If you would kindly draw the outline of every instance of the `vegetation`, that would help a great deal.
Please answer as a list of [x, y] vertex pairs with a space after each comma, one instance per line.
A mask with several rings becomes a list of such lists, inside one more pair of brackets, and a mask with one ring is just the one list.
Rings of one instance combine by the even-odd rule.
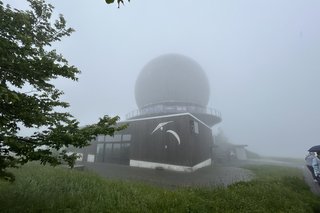
[[[106, 0], [104, 1], [108, 4], [112, 4], [116, 1], [114, 0]], [[117, 0], [118, 8], [120, 7], [120, 3], [124, 4], [124, 0]], [[130, 0], [127, 1], [130, 2]]]
[[[59, 42], [62, 38], [71, 34], [74, 30], [66, 26], [66, 22], [62, 15], [55, 21], [51, 19], [54, 7], [43, 0], [29, 0], [31, 10], [26, 11], [15, 9], [8, 6], [4, 6], [2, 1], [0, 0], [0, 104], [0, 178], [13, 181], [15, 177], [6, 169], [37, 160], [45, 164], [58, 165], [62, 160], [68, 162], [72, 167], [76, 156], [62, 152], [57, 156], [52, 156], [52, 150], [58, 150], [63, 147], [71, 146], [80, 147], [86, 146], [93, 137], [98, 134], [113, 135], [115, 131], [125, 128], [114, 126], [119, 117], [112, 118], [105, 116], [96, 124], [87, 126], [80, 129], [78, 121], [70, 114], [62, 110], [68, 107], [68, 103], [61, 101], [60, 96], [64, 93], [53, 85], [53, 79], [66, 78], [75, 81], [80, 72], [76, 67], [69, 65], [67, 60], [55, 50], [50, 48], [54, 42]], [[34, 134], [26, 135], [27, 130], [21, 132], [21, 128], [34, 130]]]
[[312, 194], [302, 179], [301, 171], [297, 169], [273, 166], [253, 166], [247, 167], [257, 174], [257, 179], [249, 182], [240, 182], [225, 188], [180, 188], [171, 190], [138, 183], [110, 180], [106, 180], [90, 173], [51, 167], [28, 164], [21, 169], [13, 171], [18, 179], [13, 183], [0, 182], [0, 196], [1, 212], [247, 212], [320, 212], [320, 199]]
[[267, 157], [267, 156], [262, 158], [267, 159], [273, 160], [285, 162], [292, 163], [299, 165], [305, 165], [306, 162], [305, 159], [301, 158], [285, 157]]

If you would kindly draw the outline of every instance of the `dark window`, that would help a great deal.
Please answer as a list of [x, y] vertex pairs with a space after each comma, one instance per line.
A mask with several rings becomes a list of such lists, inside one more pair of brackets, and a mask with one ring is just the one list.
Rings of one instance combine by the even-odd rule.
[[122, 141], [130, 141], [131, 139], [131, 134], [126, 134], [122, 135]]
[[115, 135], [113, 136], [106, 136], [105, 139], [106, 142], [120, 142], [121, 140], [121, 135]]
[[105, 146], [105, 154], [108, 156], [106, 157], [110, 157], [112, 153], [112, 143], [106, 143]]

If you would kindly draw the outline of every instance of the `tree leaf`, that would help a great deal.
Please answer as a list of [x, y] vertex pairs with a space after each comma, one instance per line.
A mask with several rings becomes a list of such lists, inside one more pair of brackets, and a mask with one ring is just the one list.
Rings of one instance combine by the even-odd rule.
[[114, 3], [114, 0], [106, 0], [104, 1], [108, 4]]

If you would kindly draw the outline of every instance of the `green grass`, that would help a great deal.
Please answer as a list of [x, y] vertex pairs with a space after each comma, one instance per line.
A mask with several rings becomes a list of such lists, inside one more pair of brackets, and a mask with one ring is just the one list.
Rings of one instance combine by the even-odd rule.
[[249, 182], [240, 182], [225, 188], [181, 188], [173, 190], [161, 188], [140, 183], [110, 180], [104, 179], [92, 173], [75, 171], [59, 168], [55, 168], [30, 164], [18, 170], [13, 170], [16, 176], [16, 180], [13, 184], [0, 181], [0, 212], [7, 212], [269, 212], [320, 212], [320, 199], [311, 193], [302, 179], [301, 171], [297, 169], [273, 166], [254, 166], [246, 167], [255, 173], [257, 178]]

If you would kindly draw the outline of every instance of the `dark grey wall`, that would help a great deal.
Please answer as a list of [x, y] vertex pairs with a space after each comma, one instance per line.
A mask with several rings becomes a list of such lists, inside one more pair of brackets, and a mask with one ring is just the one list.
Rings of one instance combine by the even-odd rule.
[[[129, 122], [129, 128], [124, 132], [132, 134], [132, 138], [130, 150], [131, 152], [130, 159], [144, 161], [156, 162], [169, 164], [189, 166], [193, 166], [211, 157], [210, 150], [213, 141], [211, 129], [206, 126], [189, 114], [185, 114], [183, 115], [151, 118]], [[152, 134], [152, 132], [160, 123], [174, 121], [164, 126], [163, 130], [159, 129]], [[168, 130], [173, 130], [180, 136], [180, 145], [176, 139], [171, 133], [165, 132]], [[198, 133], [195, 132], [194, 126], [194, 122], [198, 122]]]
[[[130, 159], [133, 160], [153, 162], [186, 166], [193, 166], [211, 157], [211, 148], [213, 141], [211, 129], [189, 114], [182, 114], [180, 115], [172, 115], [150, 118], [134, 120], [126, 122], [121, 122], [118, 124], [129, 123], [128, 128], [116, 134], [114, 138], [107, 136], [98, 136], [95, 141], [92, 141], [90, 146], [77, 151], [84, 153], [84, 161], [87, 161], [87, 154], [95, 154], [95, 162], [110, 162], [128, 164]], [[171, 130], [177, 133], [180, 139], [180, 144], [175, 136], [167, 131]], [[160, 128], [154, 131], [159, 123], [171, 122]]]

